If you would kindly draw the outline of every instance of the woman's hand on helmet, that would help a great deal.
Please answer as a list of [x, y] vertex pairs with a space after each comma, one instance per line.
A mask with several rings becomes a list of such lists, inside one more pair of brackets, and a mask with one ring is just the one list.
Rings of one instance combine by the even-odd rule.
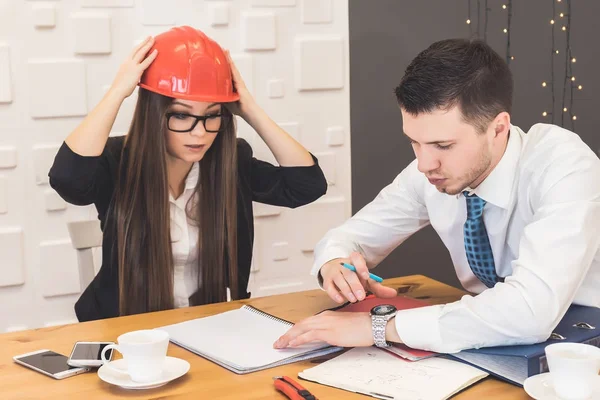
[[148, 53], [154, 43], [154, 38], [150, 36], [137, 46], [136, 46], [126, 60], [122, 63], [112, 84], [110, 90], [124, 99], [132, 94], [143, 73], [156, 58], [158, 52], [155, 48], [151, 53]]
[[255, 105], [254, 99], [247, 88], [241, 75], [230, 56], [229, 51], [226, 50], [225, 53], [229, 62], [232, 74], [234, 90], [238, 93], [240, 97], [239, 101], [231, 103], [226, 103], [226, 105], [233, 114], [238, 115], [247, 120], [247, 116], [252, 112], [251, 110]]

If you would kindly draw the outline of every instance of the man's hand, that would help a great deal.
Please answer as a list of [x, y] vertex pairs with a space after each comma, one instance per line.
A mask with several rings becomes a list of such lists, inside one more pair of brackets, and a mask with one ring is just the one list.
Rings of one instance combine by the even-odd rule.
[[288, 347], [295, 347], [307, 343], [315, 341], [323, 341], [332, 345], [346, 347], [370, 346], [374, 343], [373, 339], [371, 318], [368, 312], [340, 312], [326, 311], [317, 315], [308, 318], [296, 324], [274, 343], [273, 347], [277, 349], [282, 349]]
[[[398, 294], [395, 289], [384, 286], [379, 283], [369, 279], [369, 271], [363, 256], [357, 252], [353, 252], [349, 258], [342, 258], [334, 259], [321, 266], [320, 273], [323, 279], [323, 287], [331, 298], [338, 303], [343, 303], [346, 299], [351, 302], [364, 299], [366, 290], [370, 291], [380, 298], [389, 298], [394, 297]], [[356, 268], [356, 273], [345, 268], [341, 265], [342, 261], [351, 264]]]

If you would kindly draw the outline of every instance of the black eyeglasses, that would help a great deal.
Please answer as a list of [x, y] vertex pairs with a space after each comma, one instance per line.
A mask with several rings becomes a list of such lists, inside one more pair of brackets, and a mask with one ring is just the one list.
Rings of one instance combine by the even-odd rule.
[[170, 112], [166, 114], [168, 129], [175, 132], [182, 133], [190, 132], [195, 128], [199, 121], [202, 121], [205, 131], [209, 133], [218, 133], [224, 130], [227, 126], [227, 117], [221, 113], [211, 114], [204, 116], [199, 116], [178, 112]]

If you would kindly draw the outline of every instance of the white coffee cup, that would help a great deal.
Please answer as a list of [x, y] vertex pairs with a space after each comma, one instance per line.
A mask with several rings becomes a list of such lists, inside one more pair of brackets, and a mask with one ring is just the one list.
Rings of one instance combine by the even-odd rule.
[[[169, 336], [167, 332], [160, 330], [139, 330], [126, 333], [119, 336], [117, 340], [118, 344], [112, 344], [105, 347], [100, 355], [104, 366], [119, 373], [127, 373], [133, 381], [142, 383], [154, 381], [161, 376], [166, 357], [169, 340]], [[106, 360], [106, 352], [111, 348], [120, 352], [125, 360], [127, 365], [127, 371], [116, 368], [110, 365], [110, 360]]]
[[579, 400], [590, 399], [592, 395], [598, 380], [598, 374], [600, 370], [600, 348], [591, 345], [576, 343], [556, 343], [544, 347], [553, 385], [556, 394], [560, 399], [569, 400]]

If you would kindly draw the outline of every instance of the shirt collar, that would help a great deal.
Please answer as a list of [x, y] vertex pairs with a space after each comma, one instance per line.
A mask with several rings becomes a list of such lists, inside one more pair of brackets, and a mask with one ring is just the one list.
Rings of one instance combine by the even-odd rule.
[[470, 194], [474, 194], [488, 202], [503, 209], [508, 209], [511, 203], [514, 179], [517, 169], [521, 152], [523, 131], [515, 126], [511, 125], [511, 128], [506, 149], [501, 159], [497, 165], [478, 187], [474, 189], [468, 187], [464, 190]]
[[186, 177], [185, 182], [185, 186], [184, 191], [178, 199], [174, 199], [171, 193], [169, 193], [169, 201], [183, 208], [184, 205], [188, 198], [189, 198], [188, 191], [194, 190], [198, 181], [199, 177], [199, 162], [194, 162], [191, 169]]
[[194, 162], [192, 167], [186, 178], [185, 186], [185, 190], [191, 189], [195, 188], [198, 181], [199, 175], [199, 164], [198, 162]]

